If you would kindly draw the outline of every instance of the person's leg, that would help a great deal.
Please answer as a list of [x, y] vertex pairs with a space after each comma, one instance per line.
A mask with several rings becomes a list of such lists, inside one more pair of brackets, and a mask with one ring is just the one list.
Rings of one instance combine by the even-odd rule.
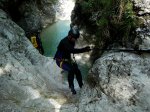
[[68, 81], [69, 87], [71, 90], [72, 94], [76, 94], [76, 92], [74, 88], [74, 73], [75, 75], [74, 70], [72, 64], [68, 63], [63, 63], [62, 67], [63, 69], [68, 71]]
[[62, 62], [64, 63], [59, 62], [56, 62], [58, 66], [62, 68], [64, 70], [68, 71], [68, 80], [69, 88], [70, 88], [72, 93], [75, 94], [76, 94], [76, 92], [74, 88], [74, 72], [72, 64], [71, 64], [67, 62]]
[[75, 94], [76, 94], [76, 92], [74, 88], [74, 71], [70, 70], [68, 73], [68, 78], [69, 88], [70, 88], [72, 93]]
[[81, 72], [80, 71], [77, 65], [78, 64], [74, 64], [74, 69], [77, 81], [80, 88], [82, 88], [83, 85]]
[[72, 70], [71, 69], [68, 73], [68, 80], [69, 88], [74, 88], [74, 82], [73, 84], [74, 80], [74, 74]]

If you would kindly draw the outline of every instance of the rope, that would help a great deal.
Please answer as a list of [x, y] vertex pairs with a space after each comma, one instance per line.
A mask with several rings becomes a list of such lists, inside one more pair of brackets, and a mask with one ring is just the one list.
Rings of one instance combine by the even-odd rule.
[[91, 50], [95, 50], [108, 51], [119, 51], [132, 52], [137, 52], [150, 53], [150, 49], [138, 49], [140, 50], [132, 49], [104, 49], [98, 48], [94, 48]]

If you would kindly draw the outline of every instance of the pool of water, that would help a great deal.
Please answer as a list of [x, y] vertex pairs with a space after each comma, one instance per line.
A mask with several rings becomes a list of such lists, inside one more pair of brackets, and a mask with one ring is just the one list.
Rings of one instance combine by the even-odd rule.
[[43, 47], [45, 52], [44, 53], [45, 56], [53, 57], [54, 56], [57, 49], [58, 43], [59, 45], [60, 40], [66, 36], [67, 36], [67, 34], [70, 28], [70, 21], [66, 21], [68, 20], [64, 21], [59, 21], [51, 25], [42, 31], [41, 35], [41, 39]]
[[[51, 25], [42, 31], [41, 35], [41, 39], [44, 50], [44, 55], [48, 57], [54, 57], [55, 53], [57, 49], [57, 47], [61, 39], [62, 39], [68, 35], [68, 31], [70, 30], [70, 21], [66, 20], [64, 21], [59, 21]], [[85, 79], [88, 73], [89, 69], [89, 65], [80, 63], [78, 63], [79, 67], [79, 68], [81, 71], [84, 79]]]

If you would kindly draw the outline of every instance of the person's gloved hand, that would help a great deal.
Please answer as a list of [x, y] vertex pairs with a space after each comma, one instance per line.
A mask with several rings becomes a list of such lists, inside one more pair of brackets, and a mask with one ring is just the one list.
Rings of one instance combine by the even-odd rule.
[[89, 52], [91, 50], [89, 46], [85, 47], [84, 50], [85, 52]]

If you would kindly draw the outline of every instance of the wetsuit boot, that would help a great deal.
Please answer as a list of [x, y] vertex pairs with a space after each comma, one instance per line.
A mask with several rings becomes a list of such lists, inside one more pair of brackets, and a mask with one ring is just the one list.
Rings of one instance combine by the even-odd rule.
[[68, 79], [69, 87], [71, 90], [72, 94], [76, 94], [76, 92], [74, 88], [74, 82], [73, 84], [74, 76], [74, 71], [72, 70], [70, 71], [69, 71], [68, 75]]
[[74, 88], [75, 87], [70, 87], [72, 94], [76, 94], [76, 92]]

